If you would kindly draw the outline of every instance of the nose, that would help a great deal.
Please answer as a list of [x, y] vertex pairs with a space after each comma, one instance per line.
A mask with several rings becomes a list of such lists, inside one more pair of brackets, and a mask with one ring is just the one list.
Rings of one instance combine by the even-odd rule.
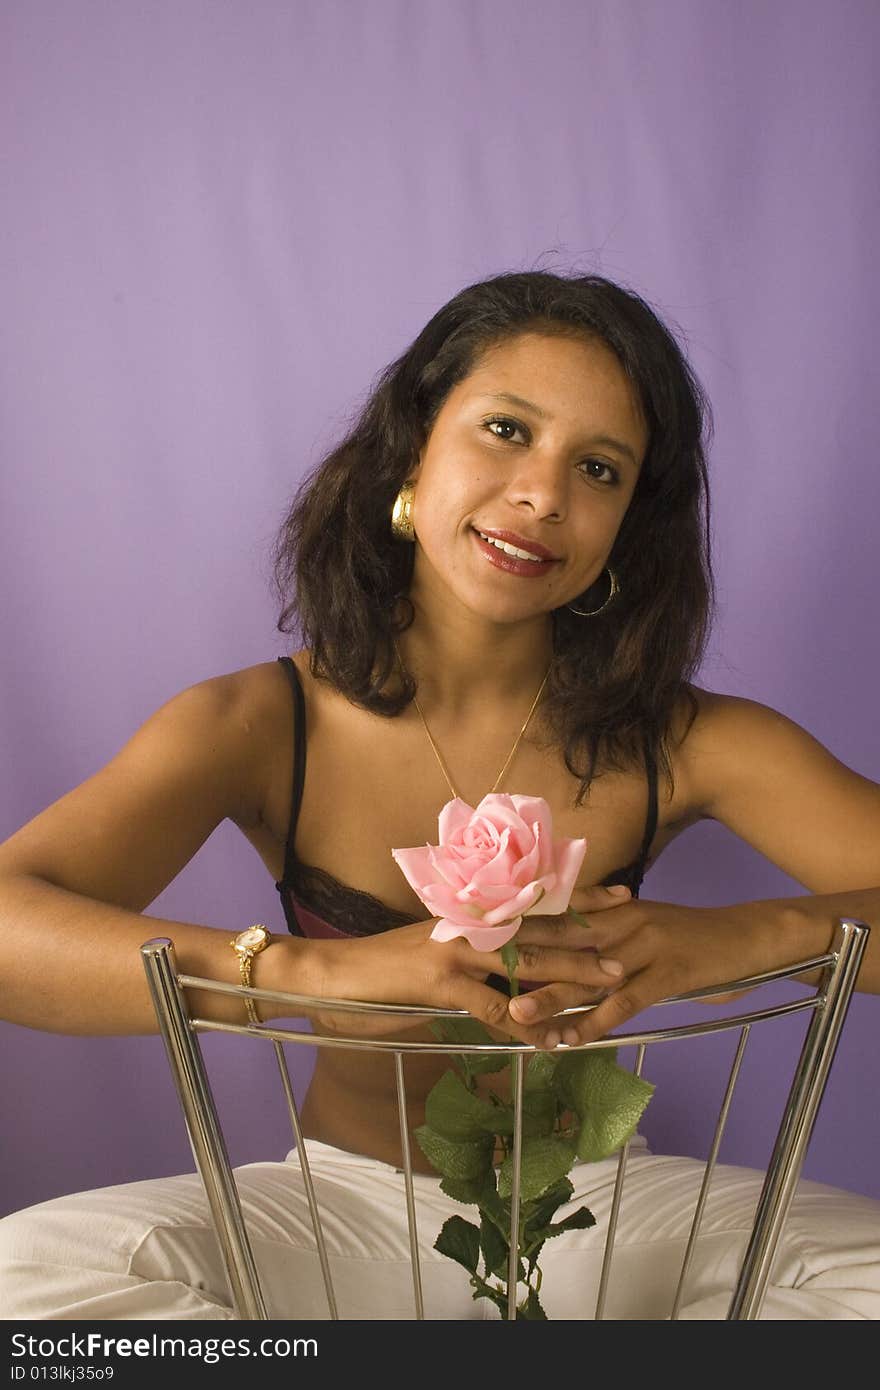
[[572, 470], [570, 465], [557, 452], [532, 449], [521, 460], [517, 469], [508, 480], [507, 496], [516, 508], [530, 511], [538, 519], [558, 522], [564, 520], [568, 509]]

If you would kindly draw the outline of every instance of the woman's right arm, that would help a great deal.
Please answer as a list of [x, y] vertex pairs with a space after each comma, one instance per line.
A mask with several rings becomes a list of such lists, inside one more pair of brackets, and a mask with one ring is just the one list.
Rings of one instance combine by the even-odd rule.
[[[247, 691], [249, 673], [239, 672], [207, 680], [176, 695], [152, 715], [105, 767], [38, 815], [0, 846], [0, 985], [4, 1018], [37, 1029], [76, 1034], [126, 1034], [155, 1032], [157, 1027], [138, 947], [151, 936], [171, 936], [181, 971], [237, 983], [239, 966], [228, 933], [203, 925], [140, 916], [226, 817], [244, 825], [258, 812], [264, 764]], [[282, 941], [291, 987], [308, 991], [320, 984], [311, 943], [292, 939]], [[199, 1011], [215, 1018], [241, 1020], [241, 1003], [215, 994], [198, 996]]]

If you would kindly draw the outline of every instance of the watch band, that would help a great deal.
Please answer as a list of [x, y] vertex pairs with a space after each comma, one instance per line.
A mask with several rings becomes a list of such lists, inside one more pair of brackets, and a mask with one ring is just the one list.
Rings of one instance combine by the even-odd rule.
[[[273, 941], [272, 935], [263, 924], [254, 924], [233, 938], [230, 944], [238, 956], [240, 984], [247, 988], [252, 987], [251, 975], [254, 957], [266, 949]], [[245, 997], [244, 1002], [249, 1022], [257, 1025], [261, 1022], [253, 1000], [249, 997]]]

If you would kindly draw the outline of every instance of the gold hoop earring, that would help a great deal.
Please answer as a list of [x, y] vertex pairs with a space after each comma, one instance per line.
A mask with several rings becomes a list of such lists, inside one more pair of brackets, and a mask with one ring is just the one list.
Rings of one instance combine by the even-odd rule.
[[607, 597], [599, 607], [593, 610], [582, 610], [570, 604], [565, 605], [566, 610], [577, 616], [586, 617], [594, 617], [603, 612], [620, 592], [619, 584], [615, 573], [609, 565], [606, 569], [609, 579], [609, 592]]
[[412, 511], [415, 493], [415, 483], [411, 481], [405, 481], [400, 489], [394, 503], [391, 515], [391, 524], [392, 532], [398, 539], [412, 543], [416, 540], [412, 516]]

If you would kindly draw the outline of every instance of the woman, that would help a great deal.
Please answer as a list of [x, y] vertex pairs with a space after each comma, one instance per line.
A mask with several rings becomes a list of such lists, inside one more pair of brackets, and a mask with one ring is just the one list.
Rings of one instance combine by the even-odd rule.
[[[643, 301], [602, 278], [520, 273], [468, 287], [437, 313], [403, 356], [385, 371], [355, 427], [299, 493], [280, 537], [277, 559], [285, 632], [298, 623], [305, 645], [292, 657], [205, 681], [169, 700], [101, 772], [39, 815], [0, 848], [0, 910], [7, 925], [6, 1016], [31, 1027], [92, 1034], [156, 1031], [137, 948], [145, 937], [142, 913], [227, 816], [247, 835], [276, 881], [290, 930], [259, 951], [203, 925], [150, 921], [172, 940], [185, 973], [238, 980], [240, 970], [266, 989], [462, 1008], [510, 1036], [547, 1048], [599, 1038], [659, 998], [823, 953], [842, 914], [880, 922], [880, 788], [850, 770], [778, 712], [691, 685], [708, 629], [710, 590], [702, 393], [673, 338]], [[0, 1222], [7, 1250], [5, 1317], [230, 1317], [195, 1176], [58, 1199]], [[543, 983], [510, 1001], [500, 954], [429, 940], [433, 925], [389, 851], [436, 840], [438, 810], [453, 794], [474, 805], [491, 789], [545, 797], [559, 836], [586, 837], [588, 848], [573, 903], [591, 922], [528, 917], [518, 936], [521, 977]], [[303, 1114], [341, 1230], [358, 1233], [352, 1261], [401, 1257], [380, 1205], [399, 1156], [392, 1071], [322, 1048]], [[700, 909], [636, 899], [644, 868], [681, 831], [703, 817], [719, 820], [812, 891], [812, 897]], [[826, 1255], [808, 1296], [774, 1289], [770, 1317], [880, 1317], [880, 1203], [836, 1193], [828, 1215]], [[295, 1163], [248, 1166], [244, 1181], [274, 1299], [300, 1271], [296, 1304], [278, 1302], [279, 1316], [323, 1316], [312, 1256], [290, 1251], [312, 1244], [306, 1217], [290, 1206], [298, 1175]], [[343, 1274], [343, 1316], [410, 1316], [388, 1278], [366, 1281]], [[467, 1282], [435, 1262], [442, 1317], [473, 1316]], [[410, 1092], [422, 1099], [447, 1063], [423, 1058], [409, 1072]], [[873, 934], [859, 988], [880, 991], [880, 935]], [[565, 1279], [548, 1274], [550, 1316], [573, 1316]], [[662, 1160], [639, 1154], [632, 1169], [656, 1194]], [[694, 1189], [685, 1169], [664, 1170], [684, 1212]], [[856, 1241], [860, 1273], [841, 1290], [835, 1268]], [[651, 1223], [632, 1218], [633, 1259], [644, 1265]], [[238, 1000], [198, 999], [202, 1014], [237, 1019]], [[635, 1290], [617, 1316], [663, 1316]], [[690, 1316], [723, 1316], [722, 1281]], [[730, 1265], [745, 1219], [741, 1202], [718, 1270]], [[558, 1018], [567, 1006], [601, 1001], [576, 1023]], [[553, 1259], [571, 1273], [581, 1232]], [[435, 1179], [423, 1178], [421, 1200], [443, 1207]], [[590, 1168], [591, 1207], [600, 1215], [599, 1174]], [[103, 990], [90, 988], [99, 942]]]

